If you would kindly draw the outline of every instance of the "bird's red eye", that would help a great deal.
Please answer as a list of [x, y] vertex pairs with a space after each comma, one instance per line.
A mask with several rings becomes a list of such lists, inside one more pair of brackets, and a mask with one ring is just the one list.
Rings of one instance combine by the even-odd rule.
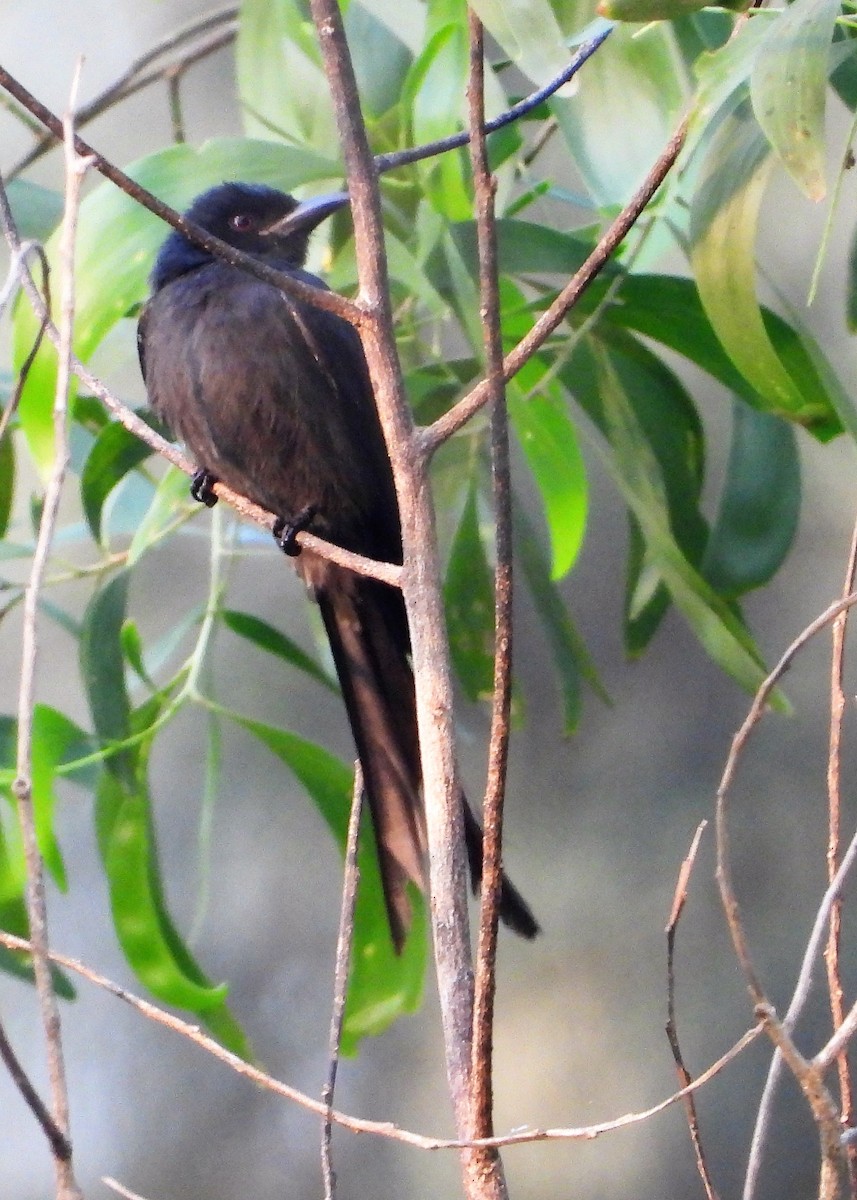
[[254, 228], [255, 223], [253, 217], [245, 213], [239, 213], [229, 217], [229, 226], [234, 230], [240, 232], [246, 232]]

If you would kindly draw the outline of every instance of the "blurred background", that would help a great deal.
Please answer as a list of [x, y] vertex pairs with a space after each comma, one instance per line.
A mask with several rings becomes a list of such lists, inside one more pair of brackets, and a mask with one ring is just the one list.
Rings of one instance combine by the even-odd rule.
[[[621, 643], [622, 572], [627, 528], [623, 509], [594, 452], [587, 454], [593, 489], [591, 525], [579, 564], [563, 587], [614, 703], [608, 708], [590, 693], [578, 734], [563, 739], [544, 644], [522, 600], [516, 636], [516, 670], [526, 707], [526, 724], [514, 736], [506, 824], [506, 863], [545, 928], [534, 946], [501, 937], [496, 1041], [496, 1127], [585, 1125], [653, 1104], [678, 1086], [666, 1039], [665, 925], [680, 864], [699, 820], [708, 817], [731, 739], [750, 700], [712, 664], [678, 615], [670, 615], [643, 662], [627, 663]], [[200, 1051], [82, 982], [76, 1003], [62, 1006], [78, 1177], [88, 1198], [108, 1195], [100, 1176], [111, 1175], [151, 1200], [310, 1197], [321, 1195], [318, 1120], [242, 1081]], [[255, 743], [226, 729], [224, 783], [214, 809], [210, 848], [213, 894], [194, 945], [212, 979], [229, 981], [231, 1002], [263, 1066], [288, 1083], [318, 1096], [324, 1079], [339, 889], [338, 858], [327, 830], [289, 773]], [[824, 883], [830, 636], [822, 635], [800, 656], [785, 681], [793, 716], [769, 715], [751, 743], [733, 791], [733, 851], [737, 886], [758, 968], [775, 1004], [785, 1009]], [[63, 110], [77, 56], [85, 55], [80, 99], [97, 94], [157, 39], [208, 7], [202, 2], [7, 0], [3, 7], [2, 64], [55, 111]], [[517, 1147], [504, 1154], [512, 1195], [523, 1200], [701, 1195], [683, 1110], [675, 1106], [655, 1119], [594, 1141]], [[770, 587], [746, 601], [750, 623], [769, 662], [841, 591], [856, 496], [853, 447], [843, 438], [825, 448], [802, 436], [805, 499], [800, 532], [785, 568]], [[713, 830], [703, 840], [677, 942], [677, 1017], [686, 1063], [696, 1073], [724, 1052], [751, 1023], [751, 1008], [725, 932], [713, 876]], [[431, 1134], [451, 1135], [436, 1000], [429, 980], [425, 1005], [341, 1066], [336, 1106]], [[192, 925], [199, 895], [198, 832], [203, 774], [204, 717], [187, 714], [159, 744], [152, 769], [159, 837], [171, 908], [184, 930]], [[52, 944], [136, 991], [111, 929], [88, 797], [70, 787], [63, 794], [59, 830], [70, 873], [70, 892], [49, 896]], [[291, 727], [317, 736], [346, 758], [352, 753], [340, 701], [256, 655], [252, 672], [240, 641], [223, 639], [217, 649], [218, 690], [234, 708], [264, 717], [280, 704]], [[456, 1158], [336, 1131], [334, 1149], [339, 1198], [459, 1194]], [[722, 1197], [737, 1195], [769, 1053], [760, 1042], [698, 1095], [702, 1135], [715, 1183]], [[776, 177], [766, 210], [779, 216], [765, 237], [767, 270], [790, 305], [803, 308], [825, 214]], [[0, 1077], [0, 1195], [6, 1200], [38, 1200], [53, 1193], [52, 1172], [44, 1140], [4, 1072]], [[235, 570], [233, 600], [305, 641], [312, 633], [301, 585], [277, 555], [262, 547]], [[203, 516], [191, 536], [152, 556], [132, 599], [140, 627], [155, 626], [165, 587], [191, 605], [205, 595], [208, 547]], [[776, 1149], [765, 1166], [763, 1197], [814, 1195], [817, 1168], [814, 1131], [796, 1089], [788, 1085], [775, 1115]], [[86, 138], [121, 165], [167, 143], [171, 133], [166, 95], [157, 88], [132, 98], [88, 127]], [[188, 141], [241, 131], [228, 48], [190, 71], [183, 88]], [[852, 375], [855, 348], [842, 323], [845, 263], [828, 254], [818, 298], [806, 317], [845, 381]], [[46, 1092], [40, 1027], [32, 989], [1, 976], [0, 1016], [32, 1075]], [[43, 625], [38, 695], [75, 713], [69, 643], [53, 624]], [[729, 397], [700, 376], [689, 380], [704, 409], [714, 486], [725, 461]], [[458, 713], [463, 770], [472, 796], [483, 786], [486, 712], [462, 703]], [[143, 402], [131, 348], [119, 336], [106, 345], [95, 366], [124, 399]], [[20, 647], [17, 617], [0, 626], [0, 709], [14, 712]], [[853, 706], [849, 693], [842, 775], [846, 833], [855, 821]], [[1, 116], [3, 161], [14, 161], [30, 142], [10, 118]], [[801, 1042], [811, 1052], [827, 1025], [821, 987]], [[54, 151], [30, 173], [48, 187], [61, 187], [61, 157]], [[852, 178], [831, 245], [846, 246], [854, 209]], [[855, 984], [852, 921], [845, 915], [847, 1001]], [[61, 601], [81, 612], [89, 587], [74, 584]], [[89, 725], [81, 696], [75, 716]]]

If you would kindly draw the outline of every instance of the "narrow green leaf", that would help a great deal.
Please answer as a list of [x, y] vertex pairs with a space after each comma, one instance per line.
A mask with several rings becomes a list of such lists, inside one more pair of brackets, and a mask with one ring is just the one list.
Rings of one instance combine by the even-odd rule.
[[[765, 678], [765, 669], [760, 654], [746, 628], [732, 609], [713, 591], [686, 559], [671, 533], [665, 487], [657, 462], [609, 359], [602, 353], [599, 357], [605, 415], [612, 452], [604, 461], [639, 525], [651, 560], [661, 575], [676, 605], [686, 618], [710, 657], [750, 692], [754, 692]], [[774, 700], [779, 707], [785, 706], [781, 695]]]
[[335, 693], [339, 690], [337, 682], [327, 674], [314, 658], [304, 652], [299, 645], [280, 631], [261, 619], [249, 613], [235, 610], [223, 610], [220, 615], [225, 625], [235, 633], [260, 648], [287, 662], [291, 665], [304, 672]]
[[511, 4], [506, 0], [471, 0], [472, 7], [493, 37], [522, 72], [537, 85], [544, 84], [567, 65], [569, 56], [562, 31], [549, 0], [520, 0]]
[[95, 749], [92, 739], [62, 713], [45, 705], [37, 705], [34, 712], [32, 735], [32, 791], [35, 825], [40, 852], [58, 887], [63, 891], [67, 890], [66, 870], [55, 834], [54, 817], [56, 802], [55, 786], [58, 767], [89, 754]]
[[[395, 954], [389, 931], [371, 822], [363, 819], [358, 855], [359, 883], [357, 895], [352, 963], [343, 1035], [343, 1053], [355, 1054], [361, 1037], [382, 1032], [399, 1016], [416, 1011], [421, 1001], [427, 949], [427, 929], [424, 898], [414, 889], [410, 889], [414, 921], [401, 955]], [[320, 747], [292, 733], [230, 713], [225, 713], [265, 744], [298, 778], [331, 830], [342, 851], [346, 840], [353, 779], [351, 771], [339, 760]]]
[[[674, 276], [632, 275], [624, 279], [617, 301], [601, 315], [602, 322], [634, 329], [687, 357], [754, 407], [788, 416], [825, 441], [842, 431], [844, 423], [857, 434], [857, 416], [848, 417], [849, 410], [853, 415], [853, 405], [807, 332], [797, 330], [769, 309], [761, 309], [765, 332], [781, 364], [787, 364], [791, 382], [801, 395], [797, 409], [784, 413], [777, 395], [753, 367], [745, 374], [718, 339], [713, 320], [709, 319], [694, 281]], [[603, 294], [603, 285], [596, 285], [581, 306], [581, 314], [589, 312]], [[766, 390], [758, 391], [756, 381]]]
[[727, 471], [716, 518], [701, 569], [706, 579], [721, 595], [736, 596], [767, 583], [780, 567], [793, 542], [800, 514], [801, 492], [800, 462], [793, 428], [778, 418], [757, 412], [737, 400], [733, 406], [733, 430]]
[[[687, 99], [683, 72], [676, 70], [676, 47], [668, 26], [662, 25], [649, 29], [643, 37], [627, 26], [618, 26], [575, 79], [575, 95], [555, 97], [548, 103], [589, 194], [598, 208], [624, 204], [649, 171], [678, 123]], [[629, 99], [633, 95], [633, 113], [629, 113]]]
[[148, 511], [140, 523], [131, 541], [128, 551], [128, 566], [133, 567], [147, 550], [159, 541], [174, 522], [181, 511], [187, 508], [189, 501], [190, 480], [186, 474], [177, 467], [169, 466], [156, 488]]
[[793, 0], [770, 26], [760, 48], [750, 81], [750, 92], [754, 113], [769, 142], [796, 183], [811, 200], [820, 201], [826, 193], [824, 120], [831, 44], [836, 20], [841, 10], [839, 0]]
[[551, 652], [551, 661], [562, 696], [563, 734], [573, 733], [578, 726], [581, 709], [581, 681], [585, 679], [605, 703], [610, 702], [591, 657], [579, 632], [575, 626], [559, 591], [551, 578], [550, 563], [523, 505], [516, 501], [514, 515], [514, 545], [516, 559], [520, 564]]
[[798, 419], [805, 406], [803, 397], [770, 339], [756, 294], [755, 242], [760, 204], [773, 160], [768, 145], [745, 104], [724, 120], [709, 145], [694, 196], [691, 213], [691, 259], [703, 306], [724, 348], [752, 387], [767, 400], [771, 410]]
[[552, 561], [551, 578], [557, 581], [570, 571], [577, 559], [586, 529], [588, 506], [588, 484], [585, 466], [575, 429], [558, 388], [554, 385], [538, 394], [530, 390], [538, 385], [543, 366], [533, 359], [508, 387], [509, 417], [541, 496], [550, 537]]
[[126, 475], [149, 457], [153, 451], [118, 422], [111, 422], [99, 433], [88, 455], [81, 474], [80, 486], [84, 513], [95, 541], [100, 543], [102, 535], [101, 522], [103, 506], [113, 489]]
[[99, 845], [108, 881], [113, 919], [122, 950], [136, 974], [152, 994], [162, 1001], [196, 1014], [228, 1048], [245, 1058], [251, 1057], [246, 1040], [225, 1005], [226, 985], [213, 986], [196, 963], [175, 928], [164, 903], [145, 767], [145, 754], [139, 750], [138, 770], [130, 786], [111, 772], [103, 771], [95, 799]]
[[486, 557], [479, 526], [478, 500], [475, 486], [471, 484], [451, 547], [444, 584], [444, 599], [451, 652], [456, 672], [466, 696], [472, 701], [484, 700], [492, 695], [494, 675], [494, 606], [492, 573]]
[[8, 528], [14, 496], [15, 474], [15, 456], [13, 440], [8, 431], [6, 436], [0, 442], [0, 539], [4, 536]]
[[149, 687], [154, 690], [155, 686], [146, 669], [143, 654], [143, 645], [139, 630], [135, 622], [126, 618], [121, 627], [120, 636], [122, 652], [128, 664], [139, 678]]
[[[96, 735], [103, 746], [123, 741], [131, 735], [131, 714], [125, 679], [125, 659], [122, 648], [121, 633], [126, 614], [127, 591], [131, 573], [124, 569], [93, 595], [85, 613], [79, 651], [82, 676], [88, 699]], [[106, 759], [107, 773], [116, 775], [132, 788], [135, 777], [135, 752], [125, 749]]]
[[60, 222], [63, 210], [63, 193], [50, 190], [27, 179], [17, 178], [6, 183], [7, 194], [17, 229], [22, 239], [31, 239], [41, 242], [46, 242]]
[[351, 52], [363, 113], [370, 118], [380, 118], [399, 102], [403, 84], [412, 61], [411, 53], [392, 28], [355, 0], [348, 7], [344, 20], [346, 34]]

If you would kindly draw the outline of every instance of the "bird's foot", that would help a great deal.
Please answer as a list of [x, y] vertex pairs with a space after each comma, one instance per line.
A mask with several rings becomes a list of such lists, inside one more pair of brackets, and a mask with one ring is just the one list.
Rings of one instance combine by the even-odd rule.
[[217, 481], [216, 477], [204, 468], [200, 468], [193, 475], [190, 487], [191, 495], [193, 499], [209, 508], [213, 507], [217, 502], [218, 497], [213, 490], [213, 486]]
[[307, 529], [316, 513], [316, 506], [310, 504], [305, 506], [289, 519], [281, 517], [275, 521], [272, 531], [278, 546], [288, 556], [295, 557], [301, 553], [301, 547], [296, 541], [297, 534]]

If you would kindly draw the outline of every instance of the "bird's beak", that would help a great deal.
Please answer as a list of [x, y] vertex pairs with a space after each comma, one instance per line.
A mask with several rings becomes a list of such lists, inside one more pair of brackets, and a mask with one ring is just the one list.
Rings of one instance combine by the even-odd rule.
[[264, 234], [283, 238], [298, 233], [308, 233], [329, 216], [350, 203], [350, 197], [346, 191], [313, 197], [302, 202], [289, 214], [264, 230]]

